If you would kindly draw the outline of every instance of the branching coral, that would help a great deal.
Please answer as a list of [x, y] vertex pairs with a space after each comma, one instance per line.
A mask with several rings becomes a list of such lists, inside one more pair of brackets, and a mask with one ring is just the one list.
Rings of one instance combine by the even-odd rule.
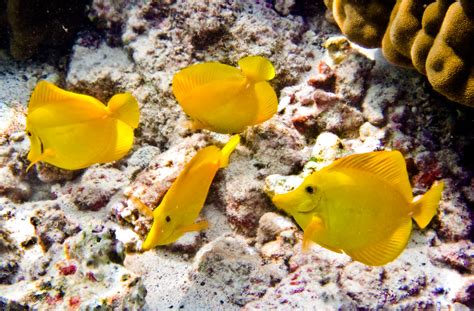
[[[474, 48], [472, 44], [474, 37], [474, 2], [467, 0], [399, 0], [395, 1], [372, 0], [325, 0], [325, 4], [332, 12], [336, 22], [346, 36], [351, 40], [366, 47], [381, 47], [384, 55], [388, 61], [401, 66], [413, 67], [422, 74], [427, 75], [429, 81], [435, 90], [452, 100], [468, 106], [474, 107]], [[390, 20], [386, 21], [386, 17], [390, 13]]]

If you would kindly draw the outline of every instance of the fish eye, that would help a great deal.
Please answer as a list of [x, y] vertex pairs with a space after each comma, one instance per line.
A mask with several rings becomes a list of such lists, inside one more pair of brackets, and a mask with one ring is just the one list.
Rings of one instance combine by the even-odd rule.
[[32, 135], [30, 131], [27, 131], [27, 135], [31, 137]]
[[165, 220], [167, 221], [165, 222], [170, 222], [171, 220], [170, 216], [166, 216]]
[[307, 186], [305, 189], [306, 192], [310, 194], [314, 193], [314, 189], [313, 186]]

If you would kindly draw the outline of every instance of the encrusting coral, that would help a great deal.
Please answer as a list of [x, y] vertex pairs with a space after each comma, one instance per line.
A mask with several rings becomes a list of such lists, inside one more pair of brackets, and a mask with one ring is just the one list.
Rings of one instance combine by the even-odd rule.
[[[394, 64], [406, 67], [413, 67], [418, 71], [426, 76], [434, 89], [451, 100], [469, 106], [474, 107], [474, 90], [473, 61], [474, 49], [470, 44], [474, 38], [474, 5], [471, 1], [439, 0], [425, 0], [421, 1], [407, 0], [388, 1], [372, 0], [361, 5], [360, 1], [350, 0], [325, 0], [325, 4], [333, 13], [334, 19], [344, 34], [351, 40], [367, 48], [381, 47], [385, 58]], [[387, 24], [386, 17], [391, 10], [390, 19]]]

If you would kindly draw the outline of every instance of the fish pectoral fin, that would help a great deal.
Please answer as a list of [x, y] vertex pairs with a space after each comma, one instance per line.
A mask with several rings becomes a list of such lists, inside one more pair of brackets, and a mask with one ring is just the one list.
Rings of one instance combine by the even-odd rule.
[[189, 232], [200, 231], [207, 229], [209, 226], [209, 224], [207, 220], [203, 220], [196, 223], [192, 223], [194, 224], [184, 226], [179, 229], [182, 234]]
[[134, 196], [131, 196], [130, 199], [132, 203], [139, 211], [141, 213], [146, 216], [150, 218], [153, 218], [153, 210], [143, 203], [141, 200]]
[[303, 240], [302, 247], [303, 252], [307, 252], [308, 251], [310, 247], [310, 243], [312, 242], [312, 237], [324, 228], [323, 222], [322, 222], [321, 218], [317, 217], [318, 216], [313, 216], [311, 221], [309, 224], [304, 230]]
[[348, 250], [343, 251], [354, 260], [370, 266], [381, 266], [386, 264], [398, 257], [405, 248], [408, 242], [412, 227], [412, 223], [411, 219], [409, 219], [400, 225], [387, 239], [383, 239], [375, 243], [358, 249]]

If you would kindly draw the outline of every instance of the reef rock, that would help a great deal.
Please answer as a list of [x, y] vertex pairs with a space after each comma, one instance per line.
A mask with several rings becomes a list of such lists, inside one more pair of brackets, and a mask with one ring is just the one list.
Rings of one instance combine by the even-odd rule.
[[65, 241], [65, 253], [51, 263], [47, 274], [32, 282], [21, 281], [9, 286], [1, 285], [2, 299], [1, 304], [7, 309], [17, 306], [26, 306], [39, 309], [67, 309], [71, 308], [98, 309], [138, 309], [143, 307], [146, 291], [142, 284], [141, 278], [127, 270], [122, 265], [124, 255], [122, 246], [115, 238], [113, 232], [102, 228], [92, 229], [88, 228], [78, 235]]
[[62, 244], [66, 238], [75, 234], [80, 231], [80, 228], [75, 224], [68, 220], [55, 202], [51, 202], [48, 204], [43, 204], [34, 211], [30, 221], [35, 228], [35, 232], [44, 251], [46, 251], [55, 243]]
[[200, 251], [196, 254], [193, 271], [190, 276], [192, 282], [200, 286], [196, 288], [203, 292], [208, 292], [210, 295], [216, 288], [225, 293], [230, 302], [241, 306], [250, 301], [263, 295], [271, 282], [271, 272], [261, 265], [260, 258], [252, 248], [248, 246], [244, 239], [236, 237], [223, 236], [202, 247]]

